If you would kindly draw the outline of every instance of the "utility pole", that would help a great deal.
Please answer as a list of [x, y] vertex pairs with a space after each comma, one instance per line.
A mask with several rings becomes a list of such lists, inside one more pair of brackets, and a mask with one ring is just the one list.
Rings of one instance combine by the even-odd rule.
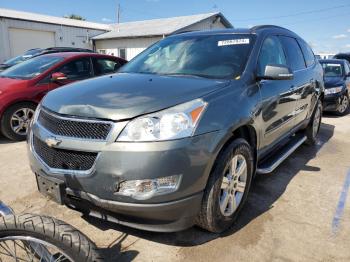
[[120, 3], [118, 3], [117, 10], [117, 24], [121, 23], [120, 22]]

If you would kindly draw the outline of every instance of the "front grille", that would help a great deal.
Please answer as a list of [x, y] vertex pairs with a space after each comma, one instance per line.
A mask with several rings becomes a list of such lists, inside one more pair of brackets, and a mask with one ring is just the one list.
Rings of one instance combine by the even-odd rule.
[[77, 138], [89, 139], [104, 140], [106, 139], [112, 127], [112, 124], [96, 120], [96, 122], [79, 120], [71, 120], [49, 113], [42, 109], [40, 112], [38, 120], [41, 125], [54, 134], [62, 136]]
[[67, 170], [81, 171], [85, 171], [91, 169], [97, 157], [97, 153], [83, 152], [53, 148], [50, 147], [45, 143], [33, 135], [33, 144], [34, 150], [39, 157], [51, 168]]

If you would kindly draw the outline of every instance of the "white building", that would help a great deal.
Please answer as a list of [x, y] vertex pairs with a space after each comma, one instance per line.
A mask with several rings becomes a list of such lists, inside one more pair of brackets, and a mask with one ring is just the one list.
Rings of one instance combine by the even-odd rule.
[[316, 54], [316, 58], [317, 57], [320, 59], [332, 59], [335, 55], [335, 53], [330, 53], [320, 52]]
[[21, 54], [30, 49], [35, 48], [60, 47], [69, 47], [92, 48], [91, 36], [92, 37], [111, 30], [111, 26], [109, 25], [89, 22], [69, 19], [12, 10], [4, 9], [0, 9], [0, 62]]
[[110, 25], [70, 19], [12, 10], [6, 9], [0, 9], [0, 63], [12, 57], [22, 54], [26, 51], [33, 48], [64, 47], [94, 48], [99, 52], [113, 55], [123, 57], [129, 60], [155, 42], [173, 33], [195, 30], [206, 30], [224, 28], [233, 28], [229, 21], [220, 13], [214, 13], [141, 21], [123, 23]]
[[110, 54], [122, 57], [129, 60], [152, 44], [171, 34], [185, 31], [218, 29], [229, 28], [233, 27], [227, 19], [220, 13], [209, 13], [207, 14], [201, 14], [197, 15], [148, 20], [123, 23], [113, 25], [113, 30], [109, 32], [93, 37], [94, 44], [97, 51], [101, 53]]

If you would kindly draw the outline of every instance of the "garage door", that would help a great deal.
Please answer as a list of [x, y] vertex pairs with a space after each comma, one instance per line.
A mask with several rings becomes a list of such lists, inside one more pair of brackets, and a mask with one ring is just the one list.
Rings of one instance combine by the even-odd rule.
[[33, 48], [46, 48], [55, 46], [55, 32], [42, 31], [32, 30], [13, 28], [9, 28], [9, 38], [10, 42], [11, 56], [16, 56], [22, 54], [26, 51]]

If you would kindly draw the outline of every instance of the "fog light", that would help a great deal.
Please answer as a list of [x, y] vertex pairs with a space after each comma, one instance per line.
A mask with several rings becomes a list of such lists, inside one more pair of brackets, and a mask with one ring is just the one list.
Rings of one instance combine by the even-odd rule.
[[153, 196], [171, 193], [177, 190], [180, 183], [181, 177], [180, 175], [171, 176], [154, 179], [136, 180], [125, 181], [120, 183], [117, 193], [122, 195], [129, 196], [135, 199], [140, 200], [144, 200], [152, 198]]

